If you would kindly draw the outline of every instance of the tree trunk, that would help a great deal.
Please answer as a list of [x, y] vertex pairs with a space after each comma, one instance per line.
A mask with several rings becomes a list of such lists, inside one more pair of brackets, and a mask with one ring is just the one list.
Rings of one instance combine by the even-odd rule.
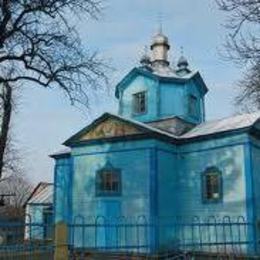
[[2, 102], [3, 106], [2, 107], [2, 114], [3, 112], [1, 125], [0, 140], [0, 180], [1, 178], [3, 173], [4, 165], [4, 158], [5, 152], [7, 145], [8, 135], [12, 111], [12, 88], [8, 83], [4, 83], [3, 85]]

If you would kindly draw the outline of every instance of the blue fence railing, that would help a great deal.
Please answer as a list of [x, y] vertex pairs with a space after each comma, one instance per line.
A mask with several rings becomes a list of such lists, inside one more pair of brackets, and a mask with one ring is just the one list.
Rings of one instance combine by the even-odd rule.
[[[95, 217], [90, 217], [76, 216], [68, 226], [68, 244], [71, 256], [79, 255], [84, 260], [84, 256], [90, 252], [98, 252], [106, 254], [123, 255], [135, 254], [147, 256], [156, 255], [171, 255], [201, 252], [209, 254], [252, 255], [258, 255], [258, 232], [256, 223], [250, 222], [243, 217], [215, 217], [201, 218], [197, 216], [189, 218], [181, 217], [177, 218], [169, 217], [163, 217], [150, 219], [143, 216], [132, 218], [125, 217], [109, 218], [101, 216]], [[24, 253], [28, 255], [32, 255], [36, 253], [42, 253], [44, 257], [53, 255], [54, 247], [54, 231], [55, 227], [53, 223], [44, 224], [39, 222], [37, 223], [30, 222], [31, 218], [27, 217], [25, 223], [8, 222], [0, 223], [0, 259], [7, 259], [6, 256], [18, 257], [17, 253]]]
[[[54, 250], [54, 246], [53, 242], [54, 236], [54, 224], [34, 223], [30, 222], [31, 218], [28, 216], [26, 216], [26, 222], [0, 222], [0, 260], [19, 259], [33, 260], [36, 259], [52, 259]], [[51, 237], [46, 235], [51, 233], [52, 233]]]
[[134, 252], [146, 254], [160, 253], [173, 251], [192, 252], [223, 253], [237, 255], [257, 254], [258, 250], [258, 242], [256, 238], [256, 227], [255, 223], [248, 222], [243, 216], [233, 217], [225, 216], [221, 218], [217, 217], [201, 218], [197, 216], [190, 218], [182, 218], [162, 217], [151, 220], [145, 217], [131, 218], [122, 217], [118, 218], [108, 218], [100, 216], [95, 218], [78, 216], [73, 219], [73, 223], [69, 225], [69, 243], [72, 250], [83, 253], [87, 251], [126, 252]]

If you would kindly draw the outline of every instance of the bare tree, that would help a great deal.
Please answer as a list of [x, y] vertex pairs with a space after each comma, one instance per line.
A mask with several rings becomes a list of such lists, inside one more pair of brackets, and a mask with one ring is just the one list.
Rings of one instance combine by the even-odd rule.
[[[3, 84], [2, 92], [0, 94], [0, 116], [1, 122], [0, 143], [0, 169], [3, 169], [0, 173], [6, 170], [8, 171], [8, 167], [12, 167], [12, 163], [10, 160], [12, 155], [10, 138], [8, 138], [10, 125], [11, 116], [13, 108], [12, 107], [12, 88], [7, 84]], [[2, 173], [0, 176], [1, 177]]]
[[226, 57], [236, 63], [242, 66], [245, 70], [244, 76], [238, 84], [241, 91], [236, 101], [237, 105], [244, 105], [251, 110], [260, 109], [260, 0], [216, 0], [220, 9], [228, 14], [228, 19], [226, 23], [226, 27], [229, 31], [229, 32], [225, 46], [226, 52]]
[[[24, 210], [24, 205], [26, 201], [30, 195], [32, 191], [32, 187], [24, 175], [20, 174], [13, 174], [0, 184], [0, 198], [5, 201], [4, 202], [4, 206], [3, 204], [0, 211], [3, 216], [4, 214], [6, 218], [11, 219], [22, 219], [25, 213]], [[5, 194], [8, 196], [1, 196]]]
[[0, 141], [0, 179], [2, 175], [4, 152], [5, 152], [12, 109], [11, 104], [12, 88], [21, 86], [24, 83], [33, 85], [37, 85], [46, 88], [57, 88], [64, 92], [68, 97], [72, 104], [77, 102], [88, 106], [88, 97], [90, 89], [98, 89], [104, 86], [107, 82], [107, 78], [105, 74], [107, 68], [95, 52], [86, 51], [82, 46], [79, 36], [75, 28], [75, 20], [79, 17], [86, 19], [88, 17], [97, 18], [101, 10], [101, 4], [100, 0], [0, 0], [0, 92], [2, 96], [2, 109]]
[[4, 122], [6, 125], [2, 124], [0, 127], [1, 131], [0, 132], [0, 143], [3, 139], [7, 141], [0, 146], [0, 148], [4, 150], [0, 152], [1, 158], [0, 162], [3, 174], [0, 182], [6, 179], [12, 175], [16, 175], [21, 173], [24, 174], [24, 170], [22, 168], [22, 158], [20, 153], [17, 147], [17, 143], [14, 137], [13, 128], [11, 122], [11, 117], [13, 113], [16, 113], [19, 108], [20, 93], [14, 87], [6, 89], [0, 95], [0, 124]]

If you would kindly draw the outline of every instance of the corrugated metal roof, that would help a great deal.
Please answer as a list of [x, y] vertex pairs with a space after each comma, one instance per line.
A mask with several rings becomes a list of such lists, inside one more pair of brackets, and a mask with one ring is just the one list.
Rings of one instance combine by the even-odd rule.
[[246, 128], [252, 126], [260, 117], [260, 111], [258, 112], [249, 114], [245, 114], [232, 117], [224, 118], [219, 120], [209, 121], [196, 126], [196, 127], [191, 130], [185, 134], [181, 136], [181, 140], [183, 138], [191, 138], [213, 134], [234, 130]]
[[45, 184], [45, 186], [41, 191], [37, 193], [33, 196], [30, 199], [27, 203], [28, 204], [52, 204], [53, 202], [53, 192], [54, 188], [53, 184]]

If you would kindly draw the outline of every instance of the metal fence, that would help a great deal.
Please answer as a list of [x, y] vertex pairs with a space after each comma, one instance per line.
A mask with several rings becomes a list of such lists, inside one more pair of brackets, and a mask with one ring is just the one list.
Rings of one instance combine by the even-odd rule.
[[[187, 218], [181, 217], [177, 218], [165, 217], [151, 219], [144, 216], [133, 218], [122, 217], [118, 218], [94, 217], [90, 217], [76, 216], [71, 224], [67, 225], [68, 232], [67, 249], [70, 259], [129, 259], [131, 256], [134, 259], [188, 259], [192, 256], [198, 256], [194, 259], [208, 259], [209, 256], [234, 256], [257, 255], [258, 251], [258, 242], [256, 234], [256, 227], [255, 223], [248, 222], [244, 217], [231, 217], [227, 216], [219, 218], [215, 217], [202, 218], [198, 217]], [[29, 260], [40, 259], [53, 259], [55, 245], [53, 236], [55, 228], [53, 224], [32, 223], [28, 216], [25, 223], [7, 223], [9, 222], [0, 223], [0, 260], [17, 259], [24, 259]]]
[[243, 216], [235, 217], [211, 217], [204, 219], [196, 216], [191, 218], [166, 218], [148, 219], [144, 216], [135, 218], [128, 218], [124, 217], [116, 218], [106, 218], [101, 216], [96, 218], [77, 216], [69, 227], [69, 241], [71, 258], [76, 255], [82, 257], [89, 254], [97, 253], [109, 255], [137, 255], [145, 257], [161, 256], [166, 255], [174, 257], [179, 254], [183, 254], [198, 253], [210, 255], [214, 254], [221, 255], [231, 255], [235, 256], [242, 255], [256, 255], [258, 245], [256, 235], [256, 227], [254, 223], [248, 222]]
[[48, 226], [41, 223], [7, 222], [0, 222], [0, 260], [18, 259], [21, 260], [39, 260], [52, 259], [54, 250], [53, 243], [53, 237], [47, 237], [45, 232], [49, 232], [50, 229], [54, 230], [54, 227], [49, 225]]

